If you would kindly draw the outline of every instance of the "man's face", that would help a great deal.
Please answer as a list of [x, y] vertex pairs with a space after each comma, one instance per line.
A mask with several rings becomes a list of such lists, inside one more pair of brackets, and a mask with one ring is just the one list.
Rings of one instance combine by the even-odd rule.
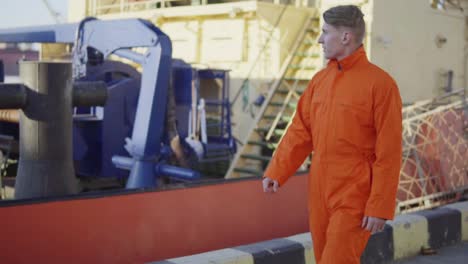
[[334, 26], [324, 23], [322, 29], [322, 33], [319, 38], [319, 42], [322, 46], [325, 58], [328, 59], [335, 59], [343, 57], [345, 50], [345, 46], [343, 42], [343, 34], [344, 34], [343, 30]]

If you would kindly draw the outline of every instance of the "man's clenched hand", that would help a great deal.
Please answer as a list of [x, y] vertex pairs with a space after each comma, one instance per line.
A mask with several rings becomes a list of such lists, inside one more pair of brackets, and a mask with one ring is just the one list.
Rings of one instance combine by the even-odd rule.
[[377, 232], [379, 232], [383, 230], [386, 220], [384, 219], [378, 218], [376, 217], [364, 216], [361, 227], [364, 228], [369, 231], [373, 234]]
[[279, 186], [278, 181], [270, 179], [271, 178], [265, 177], [262, 182], [264, 192], [269, 193], [276, 193], [278, 190]]

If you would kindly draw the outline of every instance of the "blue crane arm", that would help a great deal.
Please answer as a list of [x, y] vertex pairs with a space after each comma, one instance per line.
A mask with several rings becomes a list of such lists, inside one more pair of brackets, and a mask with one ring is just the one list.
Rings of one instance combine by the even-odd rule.
[[[112, 54], [123, 57], [141, 65], [142, 69], [142, 79], [134, 125], [131, 138], [127, 139], [126, 148], [133, 160], [129, 179], [126, 188], [155, 187], [155, 175], [154, 163], [158, 160], [161, 150], [161, 143], [165, 125], [165, 119], [167, 96], [171, 68], [172, 48], [170, 38], [150, 22], [138, 19], [100, 20], [92, 18], [86, 18], [79, 23], [53, 25], [0, 30], [0, 42], [47, 43], [73, 43], [74, 47], [72, 56], [73, 72], [75, 78], [83, 77], [86, 72], [86, 65], [88, 61], [88, 48], [92, 48], [102, 53], [105, 59]], [[146, 48], [142, 53], [132, 50], [138, 47]]]
[[78, 27], [78, 23], [68, 23], [70, 24], [51, 25], [43, 26], [27, 27], [8, 29], [4, 29], [0, 30], [0, 42], [5, 43], [74, 43], [76, 28]]

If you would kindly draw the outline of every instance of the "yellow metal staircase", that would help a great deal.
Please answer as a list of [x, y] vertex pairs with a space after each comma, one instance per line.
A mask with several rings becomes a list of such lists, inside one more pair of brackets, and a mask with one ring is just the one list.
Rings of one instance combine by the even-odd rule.
[[300, 96], [307, 87], [310, 80], [313, 76], [322, 66], [323, 61], [317, 38], [320, 32], [318, 16], [307, 20], [303, 28], [291, 50], [291, 52], [284, 61], [280, 71], [271, 87], [267, 96], [248, 134], [249, 136], [237, 153], [230, 166], [225, 178], [233, 178], [255, 176], [260, 177], [268, 164], [277, 145], [291, 120], [297, 105]]

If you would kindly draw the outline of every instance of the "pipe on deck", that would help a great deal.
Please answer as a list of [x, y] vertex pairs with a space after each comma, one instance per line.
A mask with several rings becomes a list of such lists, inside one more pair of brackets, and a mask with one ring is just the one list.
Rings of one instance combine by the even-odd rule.
[[[27, 102], [27, 88], [20, 84], [0, 84], [0, 121], [2, 122], [19, 123], [20, 111], [15, 109], [1, 109], [7, 107], [22, 108], [26, 106]], [[73, 106], [104, 106], [108, 96], [106, 83], [97, 81], [95, 82], [74, 82], [73, 87], [72, 100]]]
[[0, 109], [13, 109], [22, 108], [26, 106], [27, 102], [27, 97], [28, 95], [27, 88], [22, 84], [0, 83]]

